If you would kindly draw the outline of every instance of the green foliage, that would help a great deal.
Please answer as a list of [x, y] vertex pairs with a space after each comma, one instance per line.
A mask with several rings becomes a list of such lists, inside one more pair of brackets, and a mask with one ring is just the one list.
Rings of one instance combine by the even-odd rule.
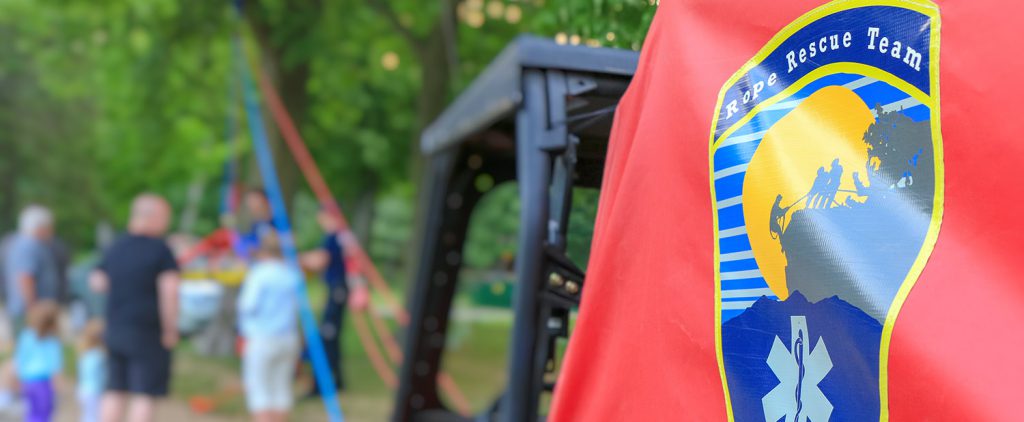
[[576, 189], [573, 193], [573, 207], [570, 212], [569, 225], [567, 231], [567, 256], [584, 270], [588, 267], [591, 248], [591, 242], [594, 231], [594, 222], [597, 214], [599, 191], [592, 189]]
[[3, 141], [12, 153], [0, 156], [0, 167], [8, 171], [3, 199], [0, 225], [12, 227], [18, 208], [28, 202], [44, 202], [57, 210], [61, 233], [79, 244], [88, 243], [97, 219], [124, 221], [126, 200], [140, 191], [153, 190], [167, 194], [180, 204], [188, 183], [198, 175], [216, 173], [227, 153], [214, 145], [222, 136], [225, 68], [212, 58], [225, 50], [222, 25], [197, 18], [198, 24], [183, 24], [210, 11], [201, 7], [188, 9], [189, 15], [172, 1], [94, 3], [69, 1], [9, 1], [0, 3], [0, 31], [7, 32], [13, 43], [4, 43], [11, 50], [0, 63], [0, 72], [14, 89], [0, 101], [0, 131], [9, 135]]
[[[198, 235], [216, 226], [222, 166], [234, 153], [225, 140], [226, 131], [236, 131], [243, 177], [256, 181], [243, 117], [231, 99], [232, 85], [239, 83], [232, 67], [231, 36], [242, 32], [255, 62], [269, 70], [275, 79], [329, 185], [347, 210], [369, 205], [371, 215], [384, 221], [373, 225], [373, 253], [397, 265], [412, 228], [415, 192], [418, 131], [435, 110], [429, 104], [430, 87], [442, 86], [440, 106], [471, 81], [515, 35], [527, 31], [554, 37], [561, 42], [638, 48], [655, 8], [643, 0], [432, 0], [248, 0], [242, 20], [236, 19], [228, 1], [181, 2], [174, 0], [7, 0], [0, 3], [0, 58], [0, 229], [11, 229], [20, 206], [39, 201], [56, 208], [62, 235], [78, 245], [90, 244], [95, 223], [104, 220], [122, 226], [130, 197], [144, 190], [166, 194], [178, 211], [186, 207], [189, 185], [206, 186], [199, 209]], [[479, 218], [500, 230], [513, 231], [517, 217], [515, 195], [500, 189]], [[494, 265], [501, 254], [514, 253], [514, 237], [498, 231], [478, 240], [487, 245], [466, 257], [473, 266]], [[309, 198], [286, 153], [278, 147], [277, 161], [288, 190]], [[437, 43], [447, 16], [454, 16], [454, 33]], [[446, 69], [448, 64], [456, 65], [439, 76], [430, 69]], [[296, 199], [296, 211], [311, 209]], [[449, 45], [454, 51], [436, 50], [436, 45]]]
[[516, 183], [505, 183], [485, 194], [478, 204], [471, 219], [465, 247], [465, 266], [472, 268], [489, 268], [497, 266], [508, 266], [517, 251], [517, 247], [520, 205]]
[[[518, 250], [518, 232], [520, 205], [516, 183], [505, 183], [487, 192], [478, 204], [471, 219], [465, 247], [465, 266], [470, 269], [509, 268]], [[585, 269], [589, 260], [590, 246], [597, 209], [598, 191], [593, 189], [576, 189], [573, 193], [573, 201], [567, 235], [567, 255], [578, 265]]]
[[[528, 25], [529, 31], [554, 36], [564, 34], [568, 42], [624, 48], [639, 49], [653, 18], [656, 7], [647, 0], [573, 0], [569, 1], [540, 1], [541, 5], [537, 7]], [[579, 36], [578, 41], [572, 36]]]

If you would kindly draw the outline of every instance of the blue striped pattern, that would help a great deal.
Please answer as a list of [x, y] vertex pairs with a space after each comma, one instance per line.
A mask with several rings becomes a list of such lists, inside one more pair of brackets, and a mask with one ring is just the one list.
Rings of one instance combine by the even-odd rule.
[[916, 121], [926, 120], [931, 116], [928, 107], [918, 102], [905, 93], [889, 84], [871, 78], [853, 74], [833, 74], [814, 81], [787, 99], [766, 108], [728, 137], [720, 140], [714, 152], [713, 161], [716, 211], [718, 216], [720, 263], [718, 270], [721, 279], [722, 309], [722, 322], [726, 321], [740, 314], [762, 296], [772, 299], [779, 299], [770, 290], [754, 259], [749, 238], [746, 232], [741, 197], [746, 169], [766, 131], [813, 93], [827, 86], [844, 86], [854, 91], [872, 111], [876, 105], [881, 105], [885, 111], [902, 108], [907, 116]]

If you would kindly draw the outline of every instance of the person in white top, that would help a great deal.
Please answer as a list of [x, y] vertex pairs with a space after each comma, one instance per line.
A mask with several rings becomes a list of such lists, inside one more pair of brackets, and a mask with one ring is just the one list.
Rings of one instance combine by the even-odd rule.
[[237, 308], [239, 325], [245, 341], [243, 357], [243, 378], [248, 408], [257, 422], [272, 422], [285, 421], [293, 402], [291, 386], [300, 349], [298, 330], [298, 289], [301, 278], [299, 270], [282, 260], [280, 245], [275, 235], [266, 233], [262, 238], [256, 255], [257, 261], [250, 270], [242, 286]]

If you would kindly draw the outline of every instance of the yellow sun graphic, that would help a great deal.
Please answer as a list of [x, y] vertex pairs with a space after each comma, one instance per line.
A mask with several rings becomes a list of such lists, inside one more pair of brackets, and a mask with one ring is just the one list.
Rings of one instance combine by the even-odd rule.
[[770, 223], [775, 220], [771, 213], [776, 206], [785, 209], [783, 222], [788, 222], [793, 212], [814, 204], [814, 198], [807, 197], [820, 170], [828, 171], [835, 159], [844, 169], [834, 203], [842, 204], [856, 189], [852, 172], [860, 171], [861, 181], [867, 181], [863, 174], [867, 161], [867, 147], [862, 137], [874, 118], [872, 112], [852, 90], [838, 86], [830, 86], [817, 91], [769, 129], [755, 152], [747, 170], [742, 191], [743, 213], [754, 256], [763, 276], [774, 293], [783, 300], [789, 296], [785, 271], [787, 262], [777, 235], [772, 233]]

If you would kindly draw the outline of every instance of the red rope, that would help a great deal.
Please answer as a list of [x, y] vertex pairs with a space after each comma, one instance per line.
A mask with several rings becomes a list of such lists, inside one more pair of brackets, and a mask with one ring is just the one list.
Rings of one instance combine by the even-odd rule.
[[184, 267], [199, 257], [210, 254], [211, 252], [231, 249], [231, 232], [226, 229], [218, 229], [187, 250], [182, 253], [178, 259], [178, 265]]
[[[324, 209], [338, 219], [344, 230], [349, 230], [348, 221], [338, 205], [287, 110], [284, 106], [277, 92], [263, 71], [257, 66], [258, 81], [260, 90], [279, 130], [297, 165]], [[409, 316], [357, 239], [353, 237], [352, 252], [359, 267], [369, 281], [370, 285], [380, 293], [394, 310], [396, 319], [401, 326], [408, 326]], [[386, 364], [361, 314], [355, 313], [354, 322], [362, 344], [378, 375], [390, 387], [395, 388], [397, 384], [393, 370]], [[461, 414], [468, 415], [472, 412], [469, 402], [449, 375], [441, 371], [438, 377], [438, 385]], [[396, 341], [384, 322], [367, 306], [366, 310], [374, 321], [378, 333], [395, 363], [400, 364], [403, 358]]]
[[440, 372], [437, 377], [437, 382], [448, 399], [463, 415], [469, 415], [471, 412], [471, 406], [469, 402], [458, 387], [450, 375], [445, 372]]
[[[345, 230], [349, 230], [349, 224], [347, 219], [341, 211], [317, 166], [277, 93], [263, 72], [259, 70], [259, 86], [277, 125], [295, 161], [320, 203], [326, 210], [337, 218]], [[377, 289], [396, 310], [396, 317], [402, 325], [408, 324], [408, 316], [375, 266], [357, 240], [352, 252], [362, 268], [366, 271], [366, 275], [372, 285]]]
[[[397, 379], [390, 367], [384, 359], [377, 348], [371, 332], [364, 318], [364, 313], [369, 312], [366, 310], [353, 313], [353, 323], [361, 342], [373, 367], [382, 381], [391, 389], [397, 388]], [[372, 343], [373, 347], [366, 347]]]
[[366, 312], [371, 315], [371, 321], [379, 335], [381, 341], [384, 345], [385, 350], [388, 352], [389, 359], [397, 365], [402, 362], [402, 353], [397, 342], [391, 333], [385, 321], [381, 318], [373, 311], [370, 303], [367, 303]]

